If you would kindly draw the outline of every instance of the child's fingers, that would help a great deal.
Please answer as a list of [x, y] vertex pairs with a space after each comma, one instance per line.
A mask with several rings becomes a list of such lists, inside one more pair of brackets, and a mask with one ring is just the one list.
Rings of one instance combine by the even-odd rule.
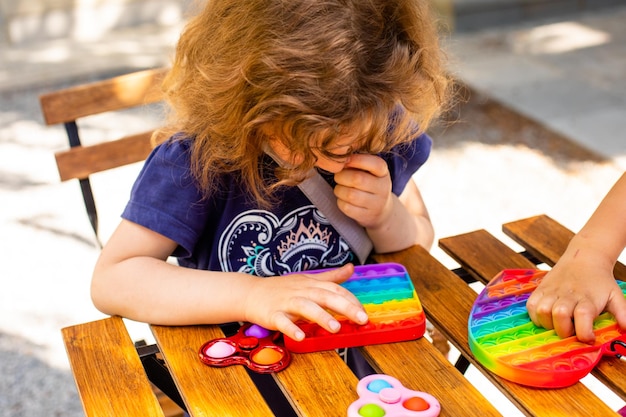
[[619, 286], [618, 289], [612, 292], [607, 305], [607, 311], [613, 314], [618, 324], [622, 330], [626, 330], [626, 299]]
[[354, 272], [354, 266], [350, 264], [343, 267], [334, 269], [325, 272], [302, 274], [310, 279], [302, 282], [305, 288], [296, 292], [300, 293], [281, 299], [287, 302], [282, 308], [274, 312], [269, 320], [273, 327], [295, 340], [302, 340], [304, 334], [298, 326], [293, 322], [293, 318], [302, 318], [316, 323], [329, 332], [334, 333], [340, 331], [340, 324], [334, 316], [341, 316], [360, 324], [367, 323], [368, 317], [358, 299], [349, 291], [338, 284], [350, 278]]
[[274, 327], [280, 332], [294, 340], [299, 341], [303, 340], [305, 336], [305, 333], [288, 317], [285, 314], [279, 313], [274, 316]]
[[298, 311], [298, 316], [310, 321], [316, 323], [331, 333], [336, 333], [340, 328], [340, 324], [328, 311], [321, 307], [319, 302], [314, 301], [317, 295], [312, 292], [311, 297], [309, 298], [301, 298], [293, 300], [294, 306], [294, 310]]
[[[354, 273], [354, 267], [351, 263], [338, 268], [326, 272], [307, 275], [310, 277], [320, 281], [332, 282], [336, 284], [340, 284], [350, 278]], [[352, 304], [356, 306], [362, 311], [362, 305], [354, 295], [348, 290], [343, 287], [334, 285], [332, 286], [323, 286], [325, 290], [338, 295], [347, 300]], [[318, 300], [326, 305], [329, 302], [323, 299]], [[326, 306], [334, 310], [332, 306], [328, 305]]]
[[570, 337], [574, 332], [574, 325], [573, 318], [575, 306], [577, 305], [576, 301], [571, 299], [561, 297], [552, 305], [552, 320], [553, 328], [560, 337]]
[[[591, 343], [595, 341], [595, 335], [593, 331], [593, 321], [598, 315], [597, 309], [591, 301], [592, 300], [584, 299], [577, 303], [573, 312], [573, 316], [576, 338], [582, 342], [587, 343]], [[558, 333], [562, 338], [570, 335], [574, 332], [568, 334], [564, 333]]]
[[299, 314], [307, 319], [315, 322], [327, 330], [333, 333], [339, 331], [339, 323], [329, 311], [336, 315], [343, 316], [352, 321], [360, 324], [364, 324], [369, 320], [362, 305], [354, 295], [340, 286], [338, 291], [329, 291], [323, 288], [313, 288], [309, 290], [307, 297], [297, 300], [298, 304], [295, 308]]
[[389, 174], [387, 163], [383, 159], [376, 155], [362, 154], [353, 154], [344, 167], [365, 171], [377, 177], [383, 177]]
[[343, 316], [352, 321], [361, 324], [366, 324], [368, 318], [361, 303], [351, 292], [337, 284], [346, 280], [355, 272], [352, 264], [322, 273], [308, 275], [320, 283], [308, 288], [305, 297], [299, 297], [293, 300], [290, 309], [299, 315], [318, 324], [332, 333], [339, 331], [339, 323], [329, 311], [339, 316]]
[[347, 264], [343, 266], [323, 272], [313, 273], [302, 273], [310, 278], [320, 281], [331, 282], [338, 284], [342, 283], [349, 279], [354, 273], [354, 264]]
[[538, 288], [529, 298], [526, 305], [530, 317], [534, 324], [548, 329], [553, 329], [554, 327], [552, 320], [552, 310], [554, 299], [545, 297]]

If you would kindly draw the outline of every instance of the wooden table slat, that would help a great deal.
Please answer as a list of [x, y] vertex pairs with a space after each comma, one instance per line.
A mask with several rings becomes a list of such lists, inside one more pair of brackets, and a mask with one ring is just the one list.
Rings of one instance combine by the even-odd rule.
[[113, 416], [145, 416], [164, 417], [163, 412], [147, 378], [135, 348], [120, 317], [111, 317], [105, 319], [64, 328], [61, 331], [78, 391], [86, 416], [90, 417]]
[[[615, 411], [610, 409], [605, 403], [580, 382], [569, 387], [556, 390], [550, 389], [537, 389], [526, 387], [495, 377], [497, 384], [510, 399], [529, 415], [572, 416], [582, 415], [589, 416], [601, 416], [616, 415]], [[482, 282], [487, 282], [503, 269], [516, 268], [534, 268], [535, 266], [523, 256], [515, 252], [484, 230], [477, 231], [445, 239], [446, 252], [461, 264], [474, 265], [474, 270]], [[484, 375], [491, 375], [490, 371], [483, 370]], [[469, 318], [469, 313], [464, 317]]]
[[292, 405], [299, 415], [311, 417], [326, 417], [340, 414], [336, 410], [347, 410], [348, 406], [359, 397], [356, 391], [358, 379], [339, 355], [334, 351], [299, 354], [292, 354], [292, 364], [282, 371], [273, 375], [283, 391], [291, 401]]
[[198, 352], [200, 348], [206, 341], [225, 336], [218, 326], [196, 326], [180, 327], [158, 326], [152, 325], [151, 329], [157, 343], [191, 416], [195, 417], [206, 416], [273, 416], [272, 412], [246, 372], [243, 366], [232, 366], [220, 368], [212, 367], [202, 364], [199, 359]]
[[[503, 232], [521, 245], [531, 253], [549, 265], [554, 265], [566, 249], [574, 233], [548, 216], [544, 215], [537, 216], [504, 224], [502, 228]], [[626, 265], [620, 262], [617, 262], [614, 269], [614, 277], [620, 280], [626, 281]]]
[[[574, 233], [549, 217], [543, 215], [508, 223], [503, 225], [503, 231], [514, 240], [521, 244], [530, 252], [550, 265], [554, 265], [565, 250]], [[614, 358], [604, 358], [594, 369], [592, 373], [619, 396], [626, 401], [626, 363]], [[619, 262], [615, 266], [614, 272], [616, 279], [626, 280], [626, 266]]]
[[533, 263], [496, 239], [486, 231], [481, 229], [476, 231], [438, 240], [440, 248], [453, 258], [477, 280], [486, 283], [496, 275], [502, 268], [503, 263], [510, 269], [518, 268], [522, 269], [529, 268], [536, 268]]
[[546, 264], [553, 266], [565, 250], [574, 233], [564, 227], [549, 217], [544, 215], [540, 215], [510, 223], [504, 224], [502, 228], [503, 232], [521, 245], [530, 253]]

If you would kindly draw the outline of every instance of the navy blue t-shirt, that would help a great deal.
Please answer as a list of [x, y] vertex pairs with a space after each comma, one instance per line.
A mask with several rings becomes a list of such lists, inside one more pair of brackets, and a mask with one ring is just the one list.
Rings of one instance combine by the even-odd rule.
[[[176, 242], [178, 246], [173, 254], [181, 266], [206, 270], [243, 272], [259, 276], [271, 276], [307, 270], [336, 267], [358, 260], [344, 239], [297, 187], [282, 187], [277, 196], [279, 202], [270, 210], [261, 209], [245, 190], [235, 174], [226, 174], [220, 177], [220, 189], [208, 198], [204, 198], [190, 172], [190, 141], [170, 140], [156, 147], [148, 158], [133, 187], [130, 200], [122, 214], [123, 218], [148, 228]], [[432, 141], [425, 133], [408, 144], [398, 146], [388, 153], [380, 155], [388, 164], [392, 182], [392, 192], [400, 196], [410, 178], [429, 157]], [[332, 176], [325, 179], [333, 186]], [[263, 163], [276, 164], [269, 159]]]

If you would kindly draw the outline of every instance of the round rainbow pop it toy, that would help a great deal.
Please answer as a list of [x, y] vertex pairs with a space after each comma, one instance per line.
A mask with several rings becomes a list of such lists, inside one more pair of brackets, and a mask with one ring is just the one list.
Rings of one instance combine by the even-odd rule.
[[362, 378], [357, 385], [358, 400], [354, 401], [348, 408], [347, 417], [437, 417], [440, 413], [441, 407], [436, 398], [424, 392], [414, 391], [403, 386], [397, 379], [385, 374], [373, 374]]
[[[528, 386], [546, 388], [557, 388], [572, 385], [590, 372], [604, 355], [619, 356], [613, 348], [608, 348], [616, 339], [625, 337], [610, 313], [603, 313], [594, 322], [595, 344], [589, 344], [578, 341], [576, 337], [560, 338], [555, 331], [536, 326], [530, 319], [526, 307], [526, 301], [548, 271], [529, 269], [510, 269], [501, 271], [483, 290], [477, 298], [471, 311], [468, 326], [470, 348], [477, 360], [497, 375], [514, 382]], [[626, 295], [626, 283], [618, 281], [622, 290]]]

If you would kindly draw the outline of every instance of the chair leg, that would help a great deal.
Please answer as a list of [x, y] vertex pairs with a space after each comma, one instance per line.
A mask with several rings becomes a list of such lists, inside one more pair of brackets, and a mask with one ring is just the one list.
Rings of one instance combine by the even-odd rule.
[[[79, 182], [83, 199], [90, 223], [95, 234], [96, 242], [101, 250], [103, 246], [99, 238], [98, 231], [98, 220], [97, 211], [89, 178], [79, 179]], [[81, 146], [81, 142], [78, 127], [76, 121], [70, 121], [64, 123], [70, 147], [77, 147]]]
[[460, 355], [455, 364], [455, 368], [461, 372], [461, 373], [465, 374], [465, 373], [469, 367], [470, 363], [468, 359], [464, 356]]
[[[429, 334], [432, 340], [433, 345], [447, 358], [450, 350], [450, 345], [448, 341], [436, 328], [432, 327], [433, 328], [429, 328]], [[470, 364], [468, 359], [461, 354], [454, 365], [457, 370], [464, 374], [467, 370]]]
[[91, 225], [95, 235], [96, 242], [101, 250], [103, 246], [98, 234], [98, 217], [92, 190], [91, 185], [89, 179], [81, 179], [79, 181], [83, 198], [83, 199], [88, 216]]
[[427, 322], [427, 329], [433, 345], [447, 358], [450, 351], [450, 346], [448, 341], [442, 333], [438, 330], [429, 322]]
[[186, 412], [187, 410], [173, 379], [163, 360], [159, 359], [157, 355], [159, 351], [156, 345], [143, 346], [139, 345], [137, 349], [139, 355], [147, 376], [150, 381], [174, 402], [182, 409]]

